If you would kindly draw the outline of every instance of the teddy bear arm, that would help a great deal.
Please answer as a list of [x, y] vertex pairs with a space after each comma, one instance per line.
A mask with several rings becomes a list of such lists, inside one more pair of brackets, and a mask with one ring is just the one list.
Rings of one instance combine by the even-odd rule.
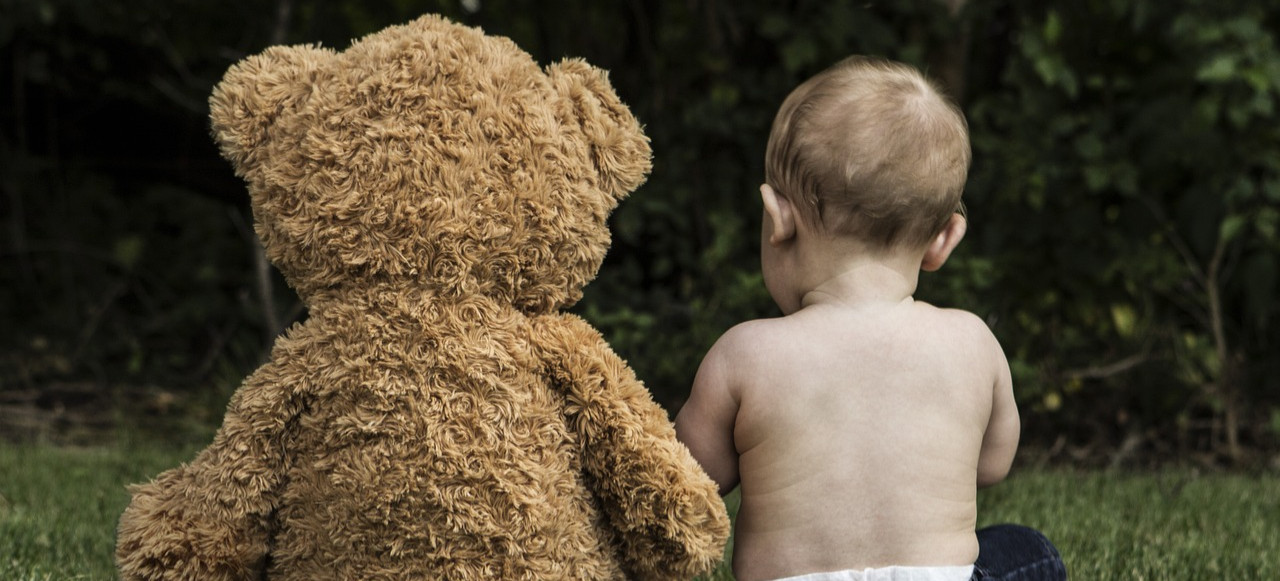
[[266, 562], [270, 532], [269, 522], [283, 474], [282, 453], [278, 437], [282, 424], [255, 415], [251, 394], [240, 391], [233, 400], [223, 425], [211, 445], [199, 454], [192, 463], [164, 472], [150, 483], [131, 487], [132, 499], [119, 521], [116, 556], [122, 579], [131, 580], [195, 579], [232, 580], [258, 579]]
[[624, 559], [632, 573], [641, 578], [664, 579], [687, 578], [708, 572], [721, 560], [729, 529], [727, 514], [717, 488], [678, 439], [665, 411], [657, 405], [626, 363], [611, 350], [597, 331], [578, 318], [569, 316], [559, 319], [561, 353], [553, 381], [564, 390], [568, 418], [583, 447], [583, 465], [606, 514], [622, 542]]

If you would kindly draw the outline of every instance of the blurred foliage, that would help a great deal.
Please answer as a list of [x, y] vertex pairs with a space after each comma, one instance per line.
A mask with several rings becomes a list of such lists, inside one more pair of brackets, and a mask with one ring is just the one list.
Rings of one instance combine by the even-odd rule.
[[971, 62], [985, 68], [988, 85], [968, 103], [976, 160], [969, 190], [978, 235], [970, 250], [994, 262], [993, 278], [982, 300], [1013, 359], [1024, 400], [1058, 430], [1076, 430], [1079, 438], [1120, 432], [1238, 455], [1242, 437], [1254, 445], [1275, 439], [1262, 427], [1277, 403], [1277, 264], [1280, 248], [1276, 230], [1280, 204], [1280, 129], [1274, 108], [1280, 95], [1280, 56], [1274, 35], [1280, 16], [1275, 3], [1119, 0], [1015, 5], [973, 17], [999, 24], [1005, 45], [976, 37]]
[[954, 13], [940, 0], [873, 2], [674, 0], [538, 3], [527, 0], [245, 1], [140, 0], [126, 4], [47, 0], [0, 0], [0, 186], [4, 191], [0, 250], [1, 390], [35, 389], [50, 382], [89, 379], [106, 389], [149, 384], [184, 393], [227, 392], [260, 360], [277, 319], [305, 316], [278, 277], [271, 280], [280, 312], [265, 316], [257, 291], [246, 195], [208, 138], [206, 98], [226, 66], [277, 41], [344, 47], [351, 38], [433, 11], [514, 39], [543, 63], [578, 55], [605, 69], [652, 136], [656, 166], [647, 184], [615, 212], [612, 253], [577, 310], [598, 326], [668, 408], [678, 408], [705, 349], [726, 329], [741, 320], [777, 314], [758, 275], [759, 208], [756, 201], [765, 139], [775, 109], [792, 86], [851, 52], [876, 54], [914, 64], [942, 80], [962, 101], [971, 125], [975, 158], [967, 195], [970, 235], [946, 269], [922, 277], [921, 298], [974, 311], [988, 320], [1010, 355], [1029, 438], [1111, 448], [1136, 437], [1151, 453], [1275, 448], [1280, 410], [1277, 310], [1280, 252], [1280, 48], [1280, 10], [1274, 1], [1172, 0], [970, 1]]

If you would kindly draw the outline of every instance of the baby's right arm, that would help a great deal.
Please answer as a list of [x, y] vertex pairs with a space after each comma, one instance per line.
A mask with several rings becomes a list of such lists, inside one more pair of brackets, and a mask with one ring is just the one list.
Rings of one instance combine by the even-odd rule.
[[977, 479], [977, 487], [990, 486], [1003, 480], [1007, 475], [1015, 455], [1020, 436], [1020, 420], [1012, 389], [1011, 375], [1007, 359], [995, 338], [991, 336], [994, 354], [996, 377], [993, 388], [991, 413], [983, 440], [978, 464]]
[[688, 447], [694, 457], [717, 484], [722, 496], [730, 492], [739, 482], [738, 453], [734, 441], [734, 425], [739, 405], [739, 398], [731, 383], [735, 334], [731, 330], [714, 345], [703, 360], [695, 378], [689, 398], [676, 417], [675, 424], [678, 439]]

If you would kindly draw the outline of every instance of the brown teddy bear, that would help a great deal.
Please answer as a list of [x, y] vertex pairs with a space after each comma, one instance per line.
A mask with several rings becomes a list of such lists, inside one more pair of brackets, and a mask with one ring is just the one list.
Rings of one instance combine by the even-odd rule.
[[605, 220], [617, 203], [642, 183], [650, 167], [647, 139], [602, 72], [576, 59], [541, 68], [511, 41], [430, 16], [359, 39], [342, 53], [312, 46], [273, 47], [230, 68], [210, 99], [213, 131], [223, 153], [248, 184], [258, 233], [270, 258], [309, 307], [309, 318], [276, 341], [269, 360], [234, 393], [218, 436], [192, 461], [136, 488], [118, 527], [117, 561], [125, 579], [678, 579], [706, 572], [720, 560], [729, 525], [715, 486], [676, 438], [667, 416], [594, 328], [562, 309], [574, 303], [599, 267], [610, 241]]

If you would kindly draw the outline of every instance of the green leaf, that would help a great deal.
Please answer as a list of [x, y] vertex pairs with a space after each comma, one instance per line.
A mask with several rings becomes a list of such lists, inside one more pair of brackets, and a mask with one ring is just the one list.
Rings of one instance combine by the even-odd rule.
[[1116, 304], [1111, 306], [1110, 312], [1112, 320], [1118, 334], [1122, 337], [1128, 338], [1133, 336], [1137, 326], [1137, 316], [1131, 305]]
[[802, 36], [794, 38], [782, 46], [782, 54], [784, 65], [788, 71], [797, 72], [805, 68], [816, 60], [818, 53], [818, 48], [810, 38]]
[[1230, 243], [1243, 231], [1247, 224], [1245, 216], [1236, 214], [1227, 216], [1223, 221], [1220, 227], [1220, 240], [1224, 243]]
[[1232, 80], [1237, 77], [1237, 56], [1233, 54], [1219, 54], [1197, 71], [1196, 76], [1197, 80], [1208, 82], [1224, 82]]
[[728, 83], [719, 82], [713, 85], [710, 92], [710, 101], [717, 106], [725, 108], [731, 108], [739, 102], [740, 98], [740, 93], [737, 87]]
[[1240, 77], [1244, 80], [1256, 91], [1264, 94], [1270, 88], [1271, 80], [1266, 71], [1260, 67], [1248, 67], [1240, 72]]
[[1076, 149], [1084, 159], [1093, 160], [1102, 158], [1105, 153], [1105, 145], [1096, 133], [1087, 133], [1076, 139], [1075, 144]]
[[1262, 188], [1266, 198], [1272, 202], [1280, 202], [1280, 179], [1270, 179], [1265, 182], [1263, 188]]
[[138, 263], [142, 255], [145, 244], [144, 239], [138, 235], [129, 235], [116, 240], [113, 250], [113, 257], [118, 264], [126, 270], [132, 270]]
[[1277, 231], [1280, 224], [1280, 211], [1273, 207], [1265, 207], [1260, 210], [1254, 222], [1254, 226], [1260, 238], [1265, 242], [1273, 244], [1277, 242]]
[[1106, 168], [1097, 166], [1089, 166], [1084, 169], [1083, 174], [1085, 178], [1086, 186], [1090, 191], [1097, 192], [1106, 188], [1110, 182], [1110, 175]]
[[1049, 11], [1044, 27], [1044, 38], [1049, 45], [1056, 44], [1061, 36], [1062, 28], [1061, 19], [1056, 11]]

